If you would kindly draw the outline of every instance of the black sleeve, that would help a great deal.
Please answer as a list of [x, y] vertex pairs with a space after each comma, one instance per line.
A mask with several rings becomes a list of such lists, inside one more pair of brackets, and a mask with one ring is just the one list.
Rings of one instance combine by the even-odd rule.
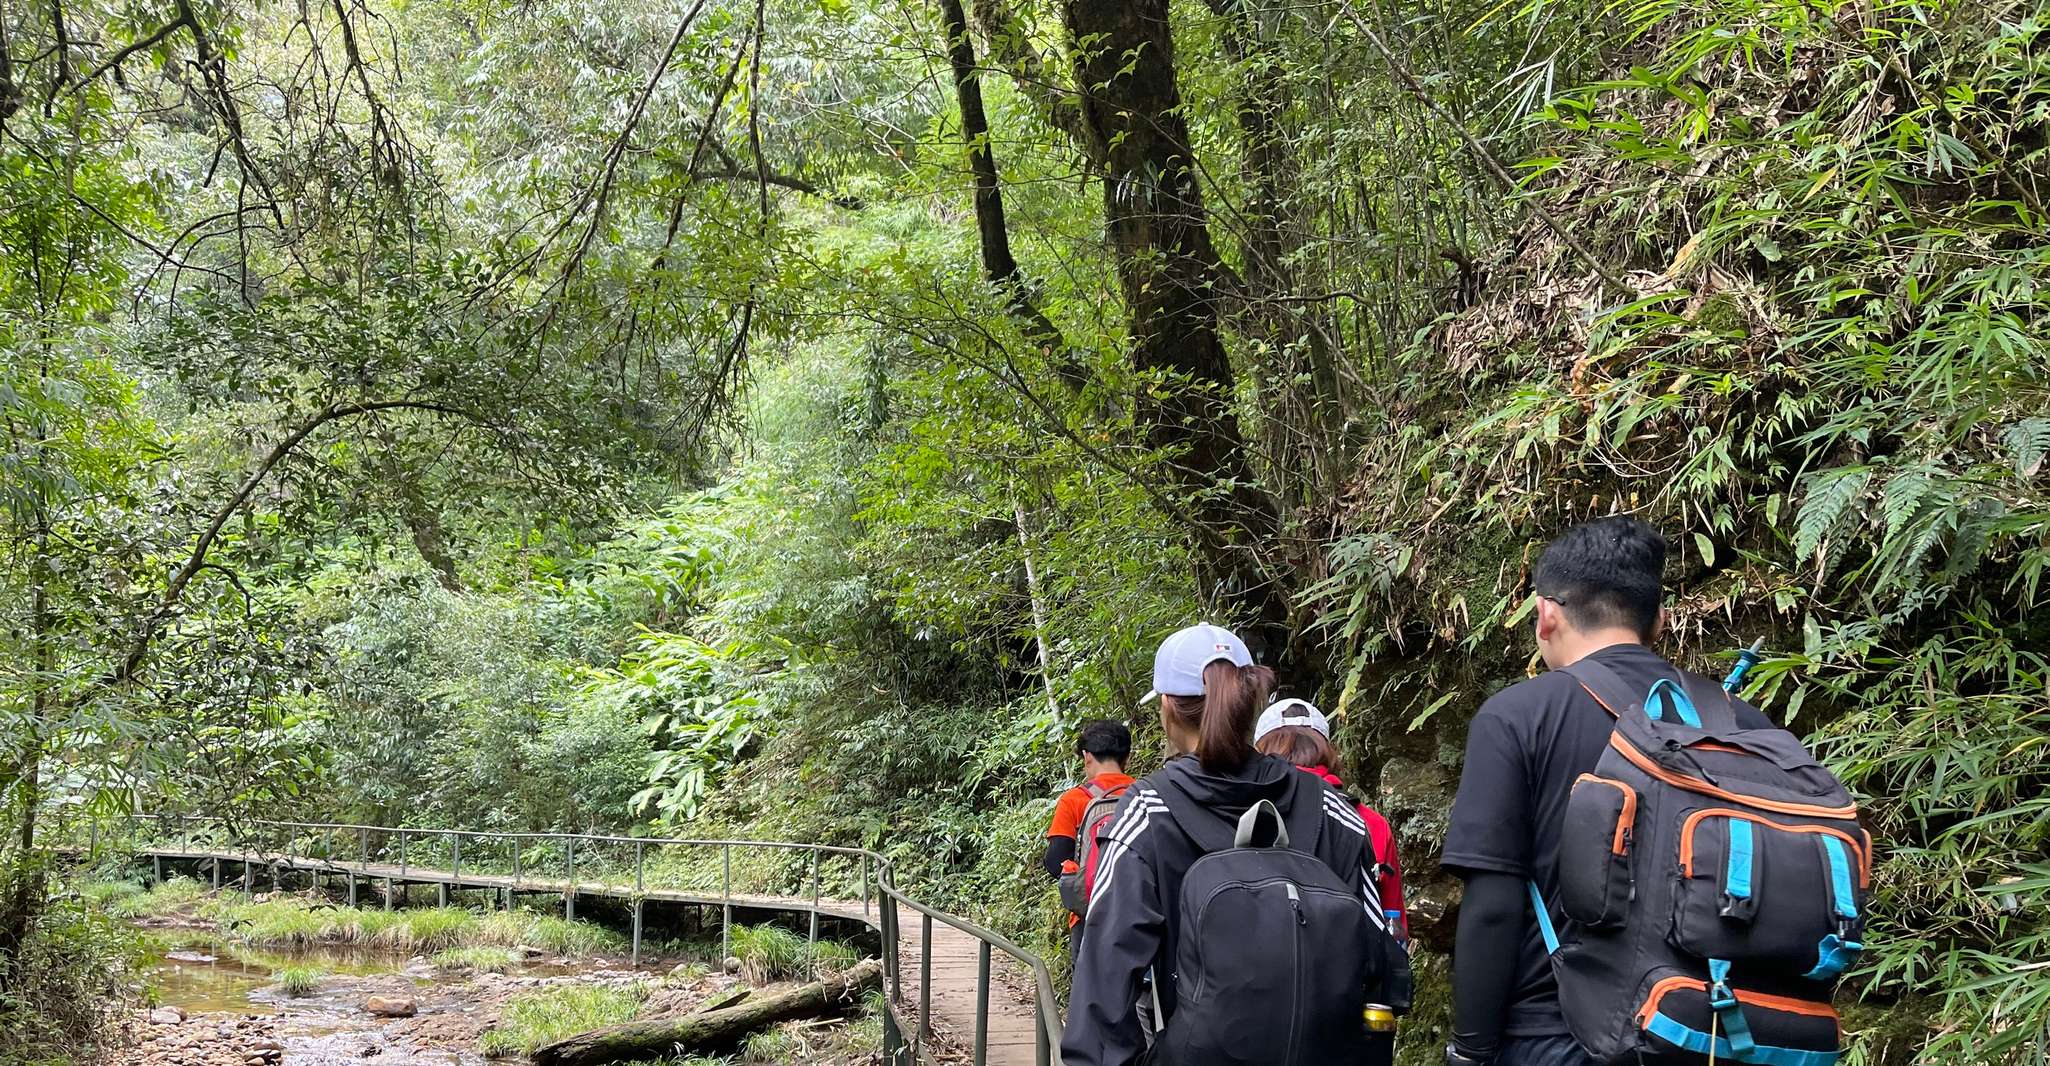
[[1523, 878], [1500, 873], [1475, 873], [1467, 878], [1457, 924], [1453, 970], [1453, 1039], [1460, 1051], [1483, 1062], [1495, 1054], [1507, 1022], [1508, 1010], [1520, 970], [1525, 886]]
[[1463, 874], [1485, 872], [1530, 877], [1534, 835], [1532, 791], [1522, 745], [1498, 696], [1485, 703], [1469, 729], [1464, 766], [1443, 847], [1442, 866]]
[[1063, 864], [1077, 858], [1077, 839], [1070, 836], [1047, 836], [1047, 847], [1043, 857], [1043, 868], [1050, 878], [1058, 879], [1061, 875]]

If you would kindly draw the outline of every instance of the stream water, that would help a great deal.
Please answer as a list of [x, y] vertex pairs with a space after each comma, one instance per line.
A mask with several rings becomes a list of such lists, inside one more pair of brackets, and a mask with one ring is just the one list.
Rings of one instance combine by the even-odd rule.
[[[372, 1066], [481, 1066], [486, 1060], [474, 1051], [474, 1036], [485, 1020], [477, 990], [462, 980], [439, 980], [430, 965], [389, 954], [325, 948], [286, 953], [256, 950], [202, 936], [152, 936], [148, 978], [154, 1003], [183, 1010], [190, 1018], [184, 1025], [218, 1030], [223, 1045], [236, 1038], [235, 1021], [259, 1018], [270, 1039], [282, 1046], [281, 1066], [338, 1066], [364, 1062]], [[420, 1018], [396, 1020], [370, 1016], [361, 1007], [370, 995], [405, 996], [419, 1003]], [[274, 974], [288, 966], [314, 966], [326, 974], [314, 992], [290, 997], [279, 988]], [[565, 973], [571, 968], [558, 964], [533, 967], [533, 975]]]

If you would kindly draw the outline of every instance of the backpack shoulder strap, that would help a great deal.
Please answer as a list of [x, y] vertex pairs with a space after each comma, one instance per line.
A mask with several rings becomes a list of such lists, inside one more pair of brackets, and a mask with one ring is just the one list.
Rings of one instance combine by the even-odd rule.
[[1626, 714], [1640, 713], [1642, 705], [1642, 694], [1633, 692], [1611, 668], [1587, 658], [1583, 658], [1562, 668], [1563, 672], [1570, 676], [1613, 717], [1620, 718]]
[[1641, 714], [1655, 721], [1666, 721], [1710, 732], [1723, 732], [1735, 728], [1735, 718], [1728, 694], [1711, 682], [1676, 668], [1674, 677], [1658, 679], [1645, 693], [1637, 693], [1611, 668], [1587, 657], [1561, 668], [1615, 718]]
[[1701, 717], [1703, 730], [1719, 733], [1737, 729], [1735, 698], [1730, 691], [1707, 677], [1683, 670], [1679, 672], [1685, 688]]

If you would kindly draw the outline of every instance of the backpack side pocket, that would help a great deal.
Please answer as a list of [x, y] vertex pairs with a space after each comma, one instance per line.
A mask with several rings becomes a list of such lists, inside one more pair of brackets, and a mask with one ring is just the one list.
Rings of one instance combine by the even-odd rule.
[[1594, 928], [1622, 923], [1634, 893], [1631, 854], [1639, 798], [1636, 790], [1626, 782], [1585, 773], [1575, 781], [1569, 799], [1559, 857], [1560, 905], [1570, 919]]

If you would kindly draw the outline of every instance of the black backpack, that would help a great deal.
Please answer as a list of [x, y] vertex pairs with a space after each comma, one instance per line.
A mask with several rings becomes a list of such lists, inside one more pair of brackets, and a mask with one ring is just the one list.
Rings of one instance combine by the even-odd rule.
[[[1290, 848], [1290, 833], [1272, 802], [1262, 800], [1242, 815], [1229, 847], [1209, 851], [1191, 865], [1183, 878], [1173, 972], [1178, 1004], [1157, 1046], [1155, 1063], [1189, 1066], [1307, 1066], [1360, 1061], [1367, 1047], [1363, 1007], [1383, 986], [1390, 952], [1401, 957], [1401, 949], [1369, 912], [1365, 900], [1312, 852]], [[1169, 801], [1170, 814], [1185, 828], [1219, 819], [1213, 813], [1180, 811]], [[1319, 804], [1311, 803], [1296, 830], [1313, 838], [1323, 819]]]
[[1873, 847], [1848, 793], [1790, 733], [1780, 729], [1739, 729], [1727, 694], [1702, 678], [1663, 679], [1639, 697], [1608, 667], [1585, 660], [1564, 668], [1618, 720], [1595, 772], [1579, 777], [1570, 794], [1558, 857], [1559, 899], [1552, 901], [1567, 920], [1557, 930], [1535, 883], [1529, 889], [1557, 978], [1561, 1008], [1575, 1037], [1593, 1057], [1607, 1063], [1751, 1063], [1763, 1066], [1833, 1066], [1841, 1049], [1840, 1021], [1829, 1003], [1837, 981], [1861, 950]]

